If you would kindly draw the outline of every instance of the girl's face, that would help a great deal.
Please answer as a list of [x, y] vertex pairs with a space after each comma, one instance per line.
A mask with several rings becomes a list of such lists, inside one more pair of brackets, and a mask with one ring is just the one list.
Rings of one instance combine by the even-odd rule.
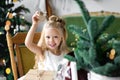
[[58, 49], [58, 45], [59, 46], [62, 39], [62, 37], [60, 33], [57, 29], [53, 28], [49, 28], [45, 30], [45, 42], [47, 47], [54, 52], [55, 51]]

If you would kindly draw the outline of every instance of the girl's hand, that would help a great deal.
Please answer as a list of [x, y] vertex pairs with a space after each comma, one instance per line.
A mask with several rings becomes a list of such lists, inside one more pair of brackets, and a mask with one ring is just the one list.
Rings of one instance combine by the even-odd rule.
[[34, 15], [32, 16], [32, 20], [33, 24], [38, 24], [38, 22], [41, 22], [45, 20], [46, 18], [43, 14], [42, 12], [36, 11]]

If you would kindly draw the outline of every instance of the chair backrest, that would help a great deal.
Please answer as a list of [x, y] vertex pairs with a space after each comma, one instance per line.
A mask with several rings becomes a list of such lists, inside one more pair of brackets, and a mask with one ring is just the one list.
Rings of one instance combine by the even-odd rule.
[[[6, 29], [6, 33], [7, 31], [6, 35], [7, 43], [9, 51], [11, 63], [12, 70], [14, 78], [14, 80], [17, 80], [19, 76], [20, 77], [24, 75], [24, 74], [28, 72], [29, 69], [33, 68], [35, 62], [34, 59], [34, 54], [30, 51], [28, 50], [24, 44], [24, 41], [27, 34], [27, 32], [19, 32], [17, 33], [13, 36], [11, 36], [10, 32], [9, 34], [9, 29]], [[37, 43], [39, 39], [41, 34], [40, 32], [36, 32], [34, 36], [34, 38], [33, 42]]]

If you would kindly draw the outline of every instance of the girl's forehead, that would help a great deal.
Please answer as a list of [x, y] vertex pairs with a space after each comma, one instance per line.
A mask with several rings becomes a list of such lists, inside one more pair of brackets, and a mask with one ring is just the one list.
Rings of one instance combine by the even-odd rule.
[[45, 29], [45, 34], [55, 34], [60, 35], [60, 33], [59, 29], [53, 28], [49, 28]]

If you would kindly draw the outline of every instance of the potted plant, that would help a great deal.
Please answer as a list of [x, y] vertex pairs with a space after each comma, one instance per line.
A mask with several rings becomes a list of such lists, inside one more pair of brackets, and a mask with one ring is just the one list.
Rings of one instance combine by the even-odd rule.
[[84, 69], [88, 71], [88, 80], [120, 80], [120, 45], [120, 41], [116, 38], [119, 38], [120, 36], [120, 34], [118, 33], [115, 34], [111, 33], [111, 34], [106, 32], [107, 28], [111, 25], [115, 18], [115, 16], [111, 15], [104, 18], [103, 22], [99, 26], [97, 20], [91, 17], [89, 14], [88, 10], [87, 10], [85, 5], [83, 1], [79, 0], [76, 0], [81, 10], [82, 16], [86, 26], [85, 28], [80, 28], [73, 24], [68, 26], [68, 30], [72, 32], [76, 35], [77, 41], [76, 47], [74, 51], [74, 53], [75, 57], [70, 56], [69, 54], [64, 56], [71, 61], [76, 61], [78, 70], [80, 69]]

